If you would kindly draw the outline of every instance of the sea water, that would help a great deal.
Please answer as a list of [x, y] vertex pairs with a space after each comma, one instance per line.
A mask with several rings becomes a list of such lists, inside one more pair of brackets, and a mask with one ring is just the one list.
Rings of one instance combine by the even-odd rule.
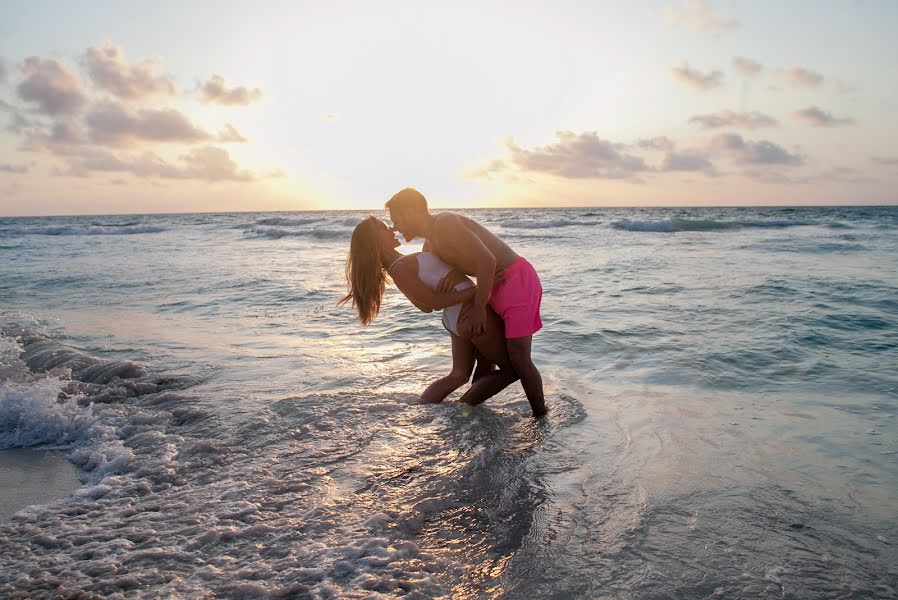
[[53, 597], [82, 592], [102, 597], [279, 598], [895, 598], [898, 593], [898, 208], [597, 209], [465, 210], [534, 264], [543, 281], [542, 330], [533, 337], [533, 357], [544, 378], [549, 416], [534, 421], [519, 384], [474, 408], [454, 403], [415, 405], [419, 392], [450, 369], [449, 338], [436, 315], [419, 312], [392, 287], [374, 324], [362, 328], [349, 308], [335, 307], [345, 288], [343, 270], [352, 228], [367, 212], [312, 212], [0, 219], [0, 447], [61, 450], [80, 470], [82, 485], [74, 494], [29, 506], [0, 526], [0, 596]]

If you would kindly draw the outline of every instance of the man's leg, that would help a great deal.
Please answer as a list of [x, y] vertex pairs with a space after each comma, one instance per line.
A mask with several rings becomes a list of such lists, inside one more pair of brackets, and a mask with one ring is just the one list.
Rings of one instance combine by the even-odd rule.
[[485, 400], [497, 394], [509, 385], [518, 379], [517, 374], [511, 369], [507, 369], [495, 370], [488, 374], [481, 377], [475, 382], [471, 386], [458, 401], [474, 406], [481, 403]]
[[535, 417], [541, 416], [547, 412], [545, 404], [542, 380], [539, 372], [531, 360], [531, 351], [532, 335], [524, 337], [507, 339], [506, 343], [511, 364], [520, 380]]
[[476, 364], [471, 381], [473, 386], [482, 377], [486, 376], [495, 372], [496, 368], [496, 364], [492, 361], [485, 358], [475, 344], [475, 354]]
[[453, 366], [450, 374], [431, 383], [421, 395], [419, 403], [440, 403], [451, 393], [468, 381], [474, 366], [474, 347], [470, 340], [461, 338], [450, 333], [451, 337]]

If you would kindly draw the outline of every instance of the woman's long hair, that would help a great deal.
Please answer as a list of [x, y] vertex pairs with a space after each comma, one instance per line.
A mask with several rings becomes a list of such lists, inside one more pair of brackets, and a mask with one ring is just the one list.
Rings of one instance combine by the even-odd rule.
[[365, 325], [369, 324], [379, 312], [386, 285], [387, 276], [381, 262], [381, 245], [378, 229], [379, 221], [373, 216], [367, 218], [357, 225], [352, 234], [350, 248], [345, 267], [345, 275], [349, 292], [339, 301], [338, 306], [343, 305], [351, 300], [353, 307], [357, 309], [361, 323]]

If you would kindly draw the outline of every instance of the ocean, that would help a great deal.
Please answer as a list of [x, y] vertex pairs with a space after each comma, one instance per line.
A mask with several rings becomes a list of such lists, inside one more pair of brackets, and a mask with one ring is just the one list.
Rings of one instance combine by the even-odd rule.
[[549, 415], [535, 420], [518, 383], [481, 405], [415, 405], [418, 393], [450, 369], [449, 338], [436, 314], [420, 313], [391, 286], [375, 323], [362, 328], [349, 307], [338, 308], [350, 233], [367, 211], [7, 218], [0, 220], [0, 461], [7, 452], [50, 451], [73, 465], [81, 482], [72, 493], [51, 494], [0, 522], [0, 595], [6, 598], [588, 598], [592, 599], [897, 598], [898, 584], [898, 207], [855, 208], [477, 209], [459, 211], [483, 223], [535, 266], [543, 281], [542, 330], [533, 337], [533, 357], [544, 378]]

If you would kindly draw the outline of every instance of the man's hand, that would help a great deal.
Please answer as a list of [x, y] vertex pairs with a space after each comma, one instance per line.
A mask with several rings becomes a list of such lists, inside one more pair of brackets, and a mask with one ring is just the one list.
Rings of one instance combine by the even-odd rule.
[[458, 283], [452, 283], [459, 281], [463, 275], [456, 269], [452, 269], [440, 280], [435, 289], [436, 293], [445, 294], [453, 291], [454, 287]]
[[460, 333], [473, 337], [481, 335], [486, 331], [484, 325], [486, 318], [486, 308], [479, 309], [475, 306], [461, 319], [458, 326]]

